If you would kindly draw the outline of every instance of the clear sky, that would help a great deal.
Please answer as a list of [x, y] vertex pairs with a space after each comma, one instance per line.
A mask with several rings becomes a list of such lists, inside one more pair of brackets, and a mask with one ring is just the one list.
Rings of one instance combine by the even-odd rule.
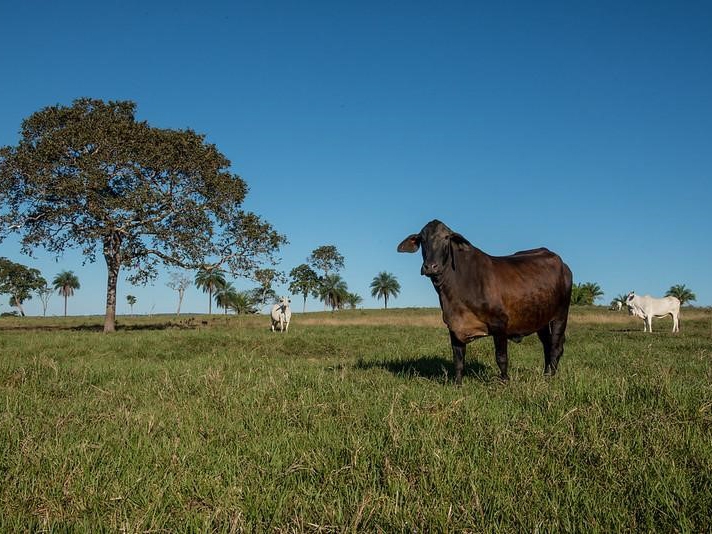
[[[397, 243], [436, 217], [488, 253], [499, 255], [543, 245], [559, 253], [571, 267], [576, 282], [598, 282], [605, 292], [602, 304], [629, 290], [661, 296], [672, 284], [684, 283], [697, 294], [698, 305], [712, 305], [712, 3], [707, 1], [483, 2], [357, 1], [71, 1], [27, 0], [0, 4], [0, 145], [17, 143], [21, 121], [45, 105], [69, 105], [78, 97], [136, 101], [138, 118], [160, 128], [193, 128], [217, 146], [251, 188], [244, 206], [264, 217], [289, 238], [279, 267], [287, 273], [319, 245], [335, 244], [347, 261], [342, 276], [369, 308], [383, 305], [370, 296], [369, 283], [380, 270], [394, 273], [403, 288], [392, 306], [438, 306], [431, 282], [419, 275], [421, 256], [396, 253]], [[103, 260], [86, 266], [77, 252], [68, 252], [58, 260], [41, 253], [36, 260], [20, 254], [16, 240], [0, 243], [0, 255], [40, 269], [49, 280], [62, 269], [74, 270], [83, 286], [69, 302], [70, 314], [104, 313], [106, 270]], [[150, 287], [135, 287], [120, 281], [118, 314], [128, 312], [125, 295], [137, 295], [136, 313], [174, 312], [177, 299], [162, 276]], [[207, 312], [207, 296], [192, 288], [188, 290], [182, 311]], [[63, 302], [55, 295], [47, 313], [61, 314]], [[42, 312], [37, 297], [25, 304], [29, 315]], [[237, 279], [238, 288], [254, 287], [249, 281]], [[307, 309], [320, 310], [322, 305], [310, 300]], [[294, 310], [301, 310], [299, 297], [293, 298]], [[3, 296], [0, 311], [10, 310]]]

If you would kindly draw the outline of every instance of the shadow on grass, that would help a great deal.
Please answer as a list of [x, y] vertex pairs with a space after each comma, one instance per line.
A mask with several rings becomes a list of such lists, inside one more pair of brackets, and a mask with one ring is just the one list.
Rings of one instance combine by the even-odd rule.
[[[67, 325], [10, 325], [0, 327], [0, 331], [14, 331], [18, 332], [25, 331], [43, 331], [47, 332], [58, 331], [93, 332], [103, 332], [103, 324], [97, 323], [93, 324]], [[117, 324], [116, 331], [156, 331], [169, 329], [188, 330], [197, 329], [199, 325], [195, 323], [177, 323], [170, 322], [166, 323], [134, 324], [125, 325]]]
[[[442, 383], [452, 382], [454, 378], [454, 365], [452, 360], [437, 356], [422, 356], [415, 359], [382, 360], [366, 361], [361, 359], [356, 363], [355, 368], [360, 370], [383, 369], [397, 376], [407, 378], [423, 378]], [[492, 379], [490, 368], [477, 360], [465, 360], [464, 377], [469, 377], [484, 382]]]

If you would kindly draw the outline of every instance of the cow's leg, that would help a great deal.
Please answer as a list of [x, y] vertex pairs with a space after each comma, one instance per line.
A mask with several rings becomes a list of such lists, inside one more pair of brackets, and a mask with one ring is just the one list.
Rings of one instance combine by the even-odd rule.
[[507, 382], [509, 379], [507, 371], [508, 367], [507, 340], [506, 335], [494, 335], [495, 355], [496, 361], [500, 371], [500, 379]]
[[551, 369], [551, 360], [552, 338], [550, 326], [548, 323], [547, 325], [536, 332], [542, 344], [544, 353], [545, 364], [545, 368], [544, 373], [548, 375]]
[[464, 363], [466, 351], [466, 345], [457, 338], [451, 330], [450, 333], [450, 337], [453, 356], [453, 360], [455, 371], [455, 385], [461, 385], [464, 368]]
[[672, 332], [675, 333], [675, 332], [679, 332], [679, 315], [678, 313], [674, 313], [672, 314], [673, 322], [673, 328]]
[[652, 315], [646, 317], [646, 320], [648, 332], [652, 333]]
[[564, 352], [565, 332], [567, 326], [568, 312], [568, 308], [566, 314], [561, 318], [552, 320], [550, 324], [551, 338], [551, 351], [548, 369], [545, 369], [545, 373], [552, 376], [556, 374], [558, 368], [558, 364]]

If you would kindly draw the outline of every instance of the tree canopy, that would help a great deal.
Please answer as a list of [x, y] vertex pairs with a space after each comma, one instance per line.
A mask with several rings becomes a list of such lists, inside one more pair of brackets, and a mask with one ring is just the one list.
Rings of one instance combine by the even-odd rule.
[[306, 312], [306, 301], [309, 294], [316, 298], [318, 295], [318, 290], [320, 283], [319, 275], [307, 264], [301, 264], [291, 270], [289, 274], [291, 281], [289, 285], [289, 291], [295, 294], [299, 294], [303, 296], [303, 312]]
[[307, 259], [308, 263], [313, 269], [323, 271], [326, 278], [332, 270], [338, 272], [345, 264], [343, 255], [340, 254], [335, 245], [326, 245], [315, 248]]
[[346, 282], [337, 274], [331, 274], [324, 277], [318, 289], [320, 298], [326, 305], [331, 307], [333, 311], [342, 308], [348, 297], [348, 288]]
[[6, 294], [10, 296], [9, 304], [14, 307], [18, 307], [21, 317], [25, 315], [24, 309], [22, 305], [25, 301], [32, 298], [32, 292], [40, 289], [46, 287], [47, 283], [41, 274], [39, 270], [14, 262], [4, 257], [0, 257], [0, 294]]
[[601, 297], [604, 293], [599, 284], [592, 282], [586, 282], [588, 283], [573, 284], [572, 289], [571, 304], [578, 305], [593, 305], [596, 300]]
[[264, 262], [274, 262], [274, 254], [287, 240], [258, 216], [240, 209], [248, 189], [243, 179], [230, 171], [230, 161], [201, 135], [189, 129], [179, 130], [157, 128], [135, 118], [136, 105], [129, 101], [108, 101], [83, 98], [68, 106], [57, 105], [42, 109], [23, 121], [18, 145], [0, 148], [0, 242], [11, 232], [20, 232], [23, 252], [31, 255], [34, 248], [41, 247], [60, 256], [67, 248], [78, 248], [91, 263], [99, 252], [103, 255], [108, 269], [105, 332], [115, 329], [116, 289], [120, 269], [128, 269], [130, 283], [145, 283], [156, 278], [158, 264], [194, 269], [204, 266], [224, 266], [232, 272], [247, 275]]
[[696, 300], [696, 295], [688, 288], [683, 284], [678, 284], [670, 287], [664, 296], [672, 296], [678, 298], [682, 306], [686, 303], [691, 302]]

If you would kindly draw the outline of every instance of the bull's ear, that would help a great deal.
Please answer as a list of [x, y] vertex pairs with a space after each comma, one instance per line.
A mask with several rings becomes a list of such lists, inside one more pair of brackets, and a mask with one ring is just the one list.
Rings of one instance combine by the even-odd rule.
[[399, 252], [406, 252], [411, 253], [415, 252], [419, 249], [420, 245], [420, 238], [418, 234], [412, 234], [406, 238], [398, 245], [397, 250]]

